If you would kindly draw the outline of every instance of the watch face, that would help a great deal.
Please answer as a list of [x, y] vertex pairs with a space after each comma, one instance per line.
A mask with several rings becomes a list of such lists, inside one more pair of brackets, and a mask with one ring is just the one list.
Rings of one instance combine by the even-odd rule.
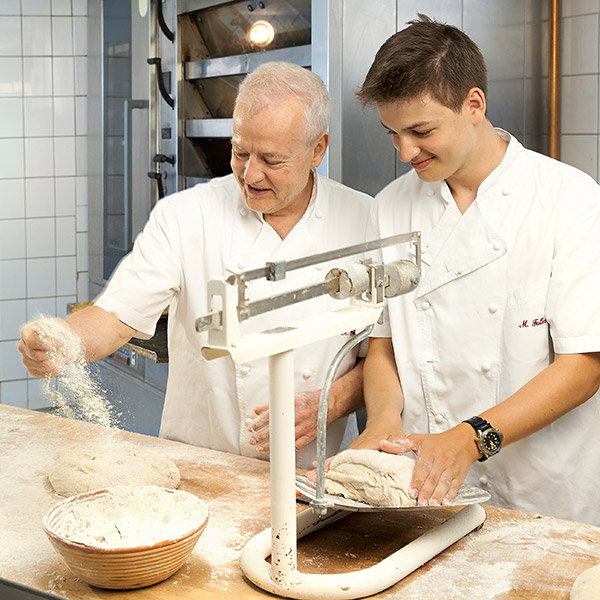
[[493, 454], [499, 451], [501, 447], [502, 440], [502, 436], [498, 431], [494, 430], [489, 430], [491, 431], [484, 432], [482, 442], [483, 446], [488, 453]]

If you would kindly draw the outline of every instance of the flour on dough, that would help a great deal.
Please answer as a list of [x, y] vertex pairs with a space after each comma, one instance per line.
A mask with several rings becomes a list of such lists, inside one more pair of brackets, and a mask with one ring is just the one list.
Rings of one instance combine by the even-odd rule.
[[374, 450], [365, 449], [361, 450], [348, 449], [340, 453], [333, 458], [325, 478], [325, 488], [327, 493], [341, 496], [376, 506], [413, 506], [417, 501], [409, 497], [408, 491], [415, 463], [414, 459], [405, 455], [395, 455]]
[[111, 486], [132, 485], [154, 485], [176, 489], [180, 481], [180, 474], [176, 465], [169, 459], [153, 454], [141, 449], [118, 445], [113, 448], [102, 449], [89, 446], [77, 446], [63, 452], [56, 460], [49, 473], [49, 480], [55, 490], [59, 495], [68, 497], [73, 495]]
[[600, 564], [599, 564], [582, 572], [576, 579], [571, 590], [570, 596], [570, 600], [600, 600]]

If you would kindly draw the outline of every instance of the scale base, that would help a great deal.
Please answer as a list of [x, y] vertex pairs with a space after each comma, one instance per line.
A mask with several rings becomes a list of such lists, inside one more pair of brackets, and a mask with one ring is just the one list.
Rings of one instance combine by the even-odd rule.
[[[395, 584], [467, 534], [480, 528], [486, 520], [486, 514], [484, 509], [479, 503], [467, 506], [442, 523], [373, 566], [357, 571], [339, 574], [305, 574], [294, 569], [288, 576], [278, 582], [273, 579], [271, 565], [264, 560], [271, 555], [271, 529], [267, 529], [258, 534], [247, 543], [241, 555], [241, 567], [246, 576], [256, 585], [264, 590], [282, 597], [308, 600], [315, 599], [341, 600], [361, 598], [375, 594]], [[300, 538], [329, 524], [334, 521], [351, 513], [338, 510], [330, 511], [323, 517], [315, 516], [310, 509], [297, 515], [297, 531]]]

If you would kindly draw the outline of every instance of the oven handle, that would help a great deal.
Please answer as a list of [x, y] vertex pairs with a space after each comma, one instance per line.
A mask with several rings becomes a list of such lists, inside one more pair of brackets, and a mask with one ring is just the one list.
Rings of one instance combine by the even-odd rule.
[[131, 231], [132, 227], [131, 184], [129, 173], [130, 167], [130, 159], [132, 152], [132, 146], [131, 133], [132, 125], [131, 118], [133, 110], [149, 109], [149, 100], [142, 100], [124, 99], [124, 106], [123, 120], [124, 124], [124, 156], [123, 161], [124, 175], [123, 179], [124, 183], [124, 200], [123, 204], [124, 214], [124, 247], [125, 251], [129, 251], [129, 245], [132, 235]]
[[164, 35], [166, 36], [169, 41], [174, 42], [175, 35], [173, 31], [171, 31], [164, 20], [164, 16], [162, 4], [162, 0], [157, 0], [157, 18], [159, 26]]
[[175, 101], [169, 94], [166, 88], [164, 81], [161, 63], [161, 58], [158, 57], [154, 58], [148, 58], [147, 63], [156, 67], [157, 73], [157, 80], [160, 92], [163, 98], [171, 108], [174, 108]]

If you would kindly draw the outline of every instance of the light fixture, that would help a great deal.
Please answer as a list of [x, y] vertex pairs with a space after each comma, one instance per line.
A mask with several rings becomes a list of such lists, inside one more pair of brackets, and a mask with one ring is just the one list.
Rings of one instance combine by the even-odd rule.
[[248, 39], [254, 46], [265, 47], [272, 43], [275, 33], [273, 26], [268, 21], [262, 20], [258, 20], [252, 24], [248, 32]]

